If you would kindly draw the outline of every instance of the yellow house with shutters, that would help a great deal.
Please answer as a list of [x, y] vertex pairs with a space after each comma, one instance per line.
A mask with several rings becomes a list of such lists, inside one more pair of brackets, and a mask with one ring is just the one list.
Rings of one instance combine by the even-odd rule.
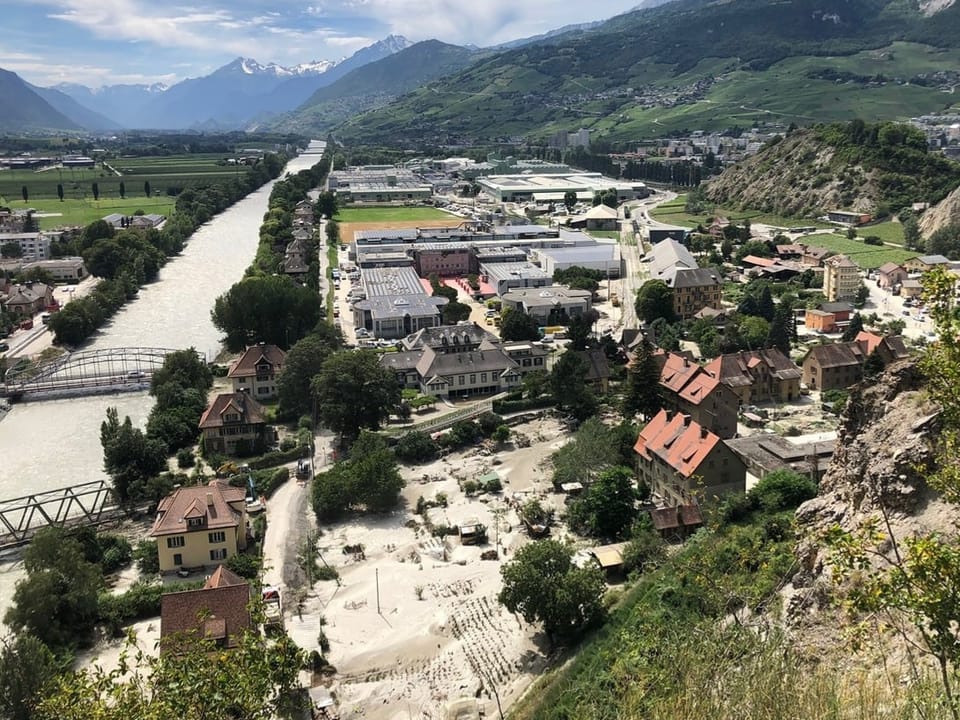
[[184, 568], [193, 568], [220, 564], [247, 547], [247, 522], [245, 489], [231, 486], [216, 479], [207, 485], [179, 488], [160, 502], [157, 515], [150, 536], [157, 540], [160, 570], [165, 573]]

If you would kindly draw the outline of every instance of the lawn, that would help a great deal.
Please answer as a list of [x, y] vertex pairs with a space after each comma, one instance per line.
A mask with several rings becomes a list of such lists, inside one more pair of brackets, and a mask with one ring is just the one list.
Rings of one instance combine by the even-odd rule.
[[[54, 199], [32, 200], [26, 205], [42, 213], [58, 214], [50, 217], [38, 217], [40, 230], [50, 230], [63, 226], [85, 226], [112, 213], [134, 214], [138, 210], [143, 210], [147, 214], [170, 215], [175, 204], [175, 198], [165, 195], [156, 197], [101, 198], [98, 202], [91, 199], [68, 199], [61, 201]], [[12, 203], [15, 208], [20, 207], [21, 203]]]
[[889, 221], [871, 225], [863, 226], [857, 229], [857, 233], [858, 237], [877, 236], [886, 243], [891, 243], [902, 246], [904, 242], [903, 226], [899, 222]]
[[710, 217], [719, 215], [736, 224], [742, 224], [745, 219], [753, 223], [787, 228], [804, 226], [824, 228], [833, 227], [828, 223], [806, 218], [791, 218], [748, 209], [740, 210], [716, 206], [697, 215], [685, 213], [686, 195], [681, 195], [676, 198], [651, 210], [650, 216], [661, 222], [690, 228], [694, 228], [699, 224], [707, 225]]
[[620, 239], [620, 231], [615, 231], [591, 230], [585, 233], [595, 238]]
[[901, 263], [912, 257], [916, 257], [918, 253], [889, 247], [865, 245], [861, 240], [851, 240], [839, 235], [831, 234], [817, 234], [807, 237], [807, 244], [811, 246], [820, 246], [837, 253], [845, 254], [858, 265], [862, 268], [869, 269], [876, 268], [888, 262]]
[[341, 223], [361, 223], [407, 221], [449, 220], [456, 216], [438, 209], [426, 207], [373, 207], [365, 208], [349, 207], [340, 209], [334, 219]]

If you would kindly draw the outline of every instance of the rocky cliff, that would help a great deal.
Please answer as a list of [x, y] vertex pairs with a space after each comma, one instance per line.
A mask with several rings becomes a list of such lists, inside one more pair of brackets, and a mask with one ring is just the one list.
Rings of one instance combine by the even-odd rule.
[[727, 207], [748, 208], [785, 215], [810, 216], [823, 215], [827, 210], [842, 209], [874, 213], [882, 197], [873, 172], [869, 172], [859, 165], [847, 165], [837, 161], [835, 148], [823, 141], [811, 130], [796, 130], [775, 144], [767, 146], [754, 156], [728, 169], [704, 186], [705, 195], [711, 200]]
[[922, 236], [927, 237], [939, 229], [951, 224], [960, 224], [960, 186], [938, 204], [924, 212], [919, 221]]
[[814, 621], [818, 611], [829, 609], [832, 594], [829, 569], [825, 567], [822, 534], [835, 523], [850, 531], [860, 528], [868, 518], [879, 517], [882, 509], [886, 509], [891, 528], [898, 538], [931, 531], [952, 531], [960, 515], [956, 506], [942, 501], [924, 480], [925, 472], [935, 464], [934, 446], [939, 432], [938, 408], [925, 391], [921, 374], [913, 360], [905, 360], [890, 366], [877, 382], [867, 387], [859, 386], [852, 391], [848, 405], [841, 418], [835, 454], [829, 469], [821, 482], [818, 496], [802, 505], [797, 512], [799, 542], [797, 552], [799, 569], [786, 593], [789, 618], [801, 625]]

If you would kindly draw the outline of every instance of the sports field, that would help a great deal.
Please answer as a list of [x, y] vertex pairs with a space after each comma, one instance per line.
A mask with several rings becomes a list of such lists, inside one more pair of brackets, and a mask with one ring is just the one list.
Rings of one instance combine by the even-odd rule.
[[[353, 207], [341, 208], [333, 219], [340, 223], [369, 223], [406, 222], [415, 221], [432, 223], [437, 226], [454, 226], [464, 221], [462, 218], [438, 209], [427, 207]], [[449, 221], [456, 221], [451, 225]]]
[[[66, 199], [62, 202], [56, 199], [31, 200], [25, 206], [36, 209], [40, 230], [50, 230], [65, 226], [84, 226], [115, 212], [130, 215], [141, 209], [146, 214], [156, 214], [169, 216], [175, 206], [175, 198], [164, 195], [151, 197], [102, 198], [98, 202], [91, 199]], [[15, 209], [24, 205], [22, 202], [14, 202], [11, 206]]]

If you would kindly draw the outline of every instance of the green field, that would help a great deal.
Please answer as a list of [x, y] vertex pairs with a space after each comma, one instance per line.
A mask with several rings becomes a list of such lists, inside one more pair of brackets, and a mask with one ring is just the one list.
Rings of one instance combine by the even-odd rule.
[[745, 220], [755, 223], [787, 228], [805, 226], [809, 227], [828, 228], [833, 226], [828, 223], [808, 218], [792, 218], [751, 210], [739, 210], [717, 206], [707, 210], [703, 213], [694, 215], [685, 212], [686, 196], [682, 194], [673, 200], [657, 207], [650, 211], [650, 216], [661, 222], [690, 228], [694, 228], [699, 224], [708, 225], [708, 218], [715, 216], [723, 216], [733, 223], [740, 224]]
[[861, 227], [856, 230], [859, 237], [876, 236], [880, 237], [885, 243], [891, 243], [902, 246], [904, 242], [903, 226], [898, 222], [890, 221]]
[[426, 207], [384, 207], [354, 208], [341, 208], [335, 217], [336, 221], [343, 223], [369, 223], [376, 222], [449, 220], [457, 217], [449, 213], [437, 209]]
[[[39, 214], [50, 213], [51, 217], [38, 217], [40, 230], [50, 230], [63, 226], [84, 226], [113, 213], [133, 214], [138, 210], [142, 210], [146, 214], [170, 215], [175, 204], [175, 198], [165, 195], [156, 197], [101, 198], [98, 202], [91, 199], [72, 199], [61, 201], [55, 199], [31, 200], [26, 206], [36, 209]], [[15, 209], [24, 203], [12, 203]]]
[[596, 230], [590, 230], [585, 232], [592, 237], [610, 239], [615, 239], [619, 240], [621, 233], [618, 231]]
[[[120, 200], [120, 183], [124, 183], [125, 199], [145, 198], [145, 183], [149, 182], [152, 196], [175, 195], [187, 182], [209, 180], [243, 174], [246, 168], [242, 165], [225, 165], [223, 154], [191, 154], [185, 155], [109, 159], [93, 168], [57, 168], [42, 170], [0, 170], [0, 203], [16, 207], [36, 207], [41, 200], [58, 200], [57, 186], [62, 184], [65, 200], [93, 200], [93, 182], [97, 183], [101, 202]], [[28, 202], [23, 204], [22, 189], [27, 188]]]
[[818, 234], [808, 236], [806, 245], [823, 247], [836, 253], [841, 253], [846, 255], [862, 268], [869, 269], [876, 268], [888, 262], [901, 263], [910, 258], [916, 257], [918, 253], [889, 247], [865, 245], [861, 240], [851, 240], [839, 235], [829, 234]]

